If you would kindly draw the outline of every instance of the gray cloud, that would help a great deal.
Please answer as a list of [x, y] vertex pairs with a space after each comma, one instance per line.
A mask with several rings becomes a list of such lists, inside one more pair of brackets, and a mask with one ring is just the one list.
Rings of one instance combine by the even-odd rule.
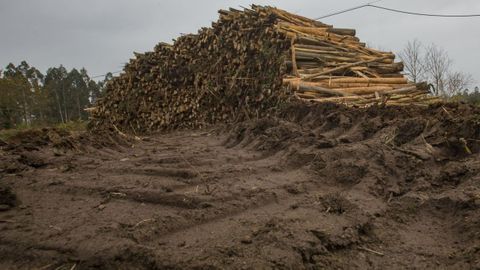
[[[211, 1], [176, 0], [145, 0], [141, 1], [121, 0], [93, 0], [75, 1], [47, 0], [18, 0], [12, 1], [2, 0], [0, 4], [0, 65], [4, 66], [10, 62], [16, 63], [25, 60], [44, 71], [46, 68], [63, 64], [69, 68], [85, 66], [92, 76], [118, 70], [132, 55], [133, 51], [149, 51], [160, 41], [169, 42], [183, 33], [196, 32], [200, 27], [207, 26], [218, 17], [217, 10], [222, 8], [248, 6], [250, 1], [217, 0]], [[358, 36], [372, 46], [397, 52], [410, 40], [417, 38], [425, 44], [434, 43], [446, 49], [453, 60], [455, 69], [472, 74], [480, 84], [480, 70], [476, 67], [480, 59], [480, 18], [455, 19], [420, 17], [396, 14], [370, 8], [358, 10], [325, 19], [322, 21], [340, 27], [348, 27], [357, 29]], [[399, 9], [435, 13], [480, 13], [480, 1], [476, 0], [453, 1], [447, 0], [400, 1], [384, 0], [381, 5]], [[339, 10], [362, 4], [366, 1], [350, 0], [339, 1], [331, 0], [268, 1], [260, 0], [258, 4], [276, 6], [309, 17], [314, 18]]]

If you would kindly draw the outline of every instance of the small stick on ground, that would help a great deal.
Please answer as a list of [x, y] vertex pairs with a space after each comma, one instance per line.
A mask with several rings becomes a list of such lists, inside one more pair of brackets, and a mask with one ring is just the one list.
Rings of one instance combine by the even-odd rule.
[[452, 118], [453, 118], [450, 112], [443, 106], [441, 107], [451, 119]]
[[56, 264], [57, 263], [52, 263], [48, 264], [37, 269], [38, 270], [44, 270], [49, 268]]
[[141, 141], [141, 138], [135, 135], [134, 136], [129, 136], [118, 129], [116, 125], [112, 125], [113, 127], [119, 135], [127, 139], [131, 138], [131, 137], [135, 140], [137, 141]]
[[381, 252], [370, 249], [366, 247], [358, 247], [358, 249], [366, 251], [380, 256], [384, 256], [385, 254]]
[[155, 219], [151, 218], [147, 219], [145, 219], [137, 223], [132, 227], [135, 228], [139, 226], [144, 223], [152, 221], [155, 221]]

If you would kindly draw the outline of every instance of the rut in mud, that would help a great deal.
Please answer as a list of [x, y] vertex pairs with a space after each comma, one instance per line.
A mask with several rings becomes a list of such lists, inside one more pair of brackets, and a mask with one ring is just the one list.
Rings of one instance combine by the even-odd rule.
[[100, 140], [72, 140], [50, 134], [41, 142], [17, 141], [2, 147], [0, 158], [2, 164], [0, 228], [0, 269], [72, 269], [168, 269], [203, 268], [266, 269], [380, 269], [431, 268], [464, 269], [480, 267], [480, 110], [457, 104], [438, 105], [423, 109], [414, 107], [354, 109], [331, 104], [309, 106], [297, 105], [286, 108], [278, 118], [258, 119], [226, 127], [152, 135], [134, 143], [110, 137], [105, 144]]

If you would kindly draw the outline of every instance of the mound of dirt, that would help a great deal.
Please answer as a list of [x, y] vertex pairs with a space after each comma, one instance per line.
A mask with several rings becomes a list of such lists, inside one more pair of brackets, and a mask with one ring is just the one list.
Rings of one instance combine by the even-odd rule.
[[18, 132], [16, 135], [6, 141], [4, 141], [0, 148], [6, 151], [12, 151], [16, 152], [23, 151], [37, 151], [42, 148], [49, 146], [63, 150], [80, 150], [85, 145], [96, 147], [107, 147], [123, 143], [129, 140], [125, 134], [120, 135], [113, 130], [98, 130], [93, 133], [88, 131], [84, 132], [79, 132], [73, 133], [64, 129], [52, 128], [43, 128], [41, 129], [30, 129]]
[[52, 128], [43, 128], [41, 129], [31, 129], [19, 132], [14, 136], [6, 141], [2, 141], [0, 145], [0, 177], [5, 174], [17, 174], [29, 169], [42, 168], [52, 164], [51, 160], [52, 156], [64, 156], [68, 153], [75, 153], [88, 152], [92, 149], [98, 149], [107, 147], [114, 148], [120, 145], [130, 145], [135, 141], [136, 137], [120, 134], [114, 130], [98, 130], [94, 133], [87, 131], [73, 133], [62, 129]]
[[37, 151], [42, 148], [49, 146], [54, 146], [56, 147], [62, 145], [62, 143], [72, 137], [71, 133], [65, 130], [54, 128], [44, 128], [40, 129], [29, 129], [22, 131], [20, 131], [12, 137], [5, 141], [0, 147], [4, 151], [11, 153], [28, 152], [33, 151]]
[[[133, 144], [121, 144], [114, 147], [91, 148], [87, 151], [68, 151], [60, 156], [48, 151], [55, 147], [51, 143], [37, 151], [48, 165], [32, 167], [20, 174], [5, 174], [1, 181], [15, 193], [20, 205], [0, 214], [0, 268], [5, 269], [242, 269], [477, 269], [480, 264], [480, 109], [462, 104], [441, 104], [428, 107], [373, 107], [366, 109], [350, 108], [334, 104], [292, 104], [276, 116], [238, 123], [227, 128], [218, 126], [210, 130], [185, 130], [153, 135]], [[34, 158], [25, 156], [25, 163], [37, 164]]]
[[226, 143], [229, 148], [239, 144], [245, 146], [251, 143], [256, 150], [280, 151], [297, 144], [303, 146], [316, 146], [316, 148], [328, 148], [333, 147], [339, 143], [353, 143], [373, 139], [391, 148], [422, 146], [418, 151], [410, 151], [412, 155], [423, 157], [429, 154], [437, 159], [451, 159], [460, 158], [480, 151], [480, 108], [458, 103], [434, 104], [427, 107], [408, 106], [398, 107], [385, 107], [373, 106], [366, 109], [360, 108], [350, 108], [337, 104], [315, 104], [293, 103], [283, 110], [277, 118], [265, 118], [233, 126], [234, 130]]
[[0, 152], [0, 177], [1, 175], [6, 173], [7, 174], [16, 173], [21, 171], [25, 169], [25, 165], [24, 165], [18, 161], [18, 159], [14, 156], [8, 153], [1, 151]]

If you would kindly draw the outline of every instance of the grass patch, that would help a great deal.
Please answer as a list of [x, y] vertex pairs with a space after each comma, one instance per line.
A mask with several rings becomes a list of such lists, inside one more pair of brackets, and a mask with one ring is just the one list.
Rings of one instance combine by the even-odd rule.
[[15, 128], [9, 129], [4, 129], [0, 130], [0, 140], [7, 141], [14, 137], [20, 133], [25, 131], [46, 128], [54, 128], [70, 132], [80, 132], [86, 130], [87, 125], [87, 121], [70, 121], [66, 123], [62, 123], [54, 125], [19, 125]]
[[0, 140], [6, 141], [13, 137], [20, 132], [22, 131], [18, 129], [8, 129], [6, 130], [0, 130]]
[[70, 121], [66, 123], [61, 123], [56, 125], [55, 128], [72, 132], [78, 132], [86, 130], [88, 121]]

